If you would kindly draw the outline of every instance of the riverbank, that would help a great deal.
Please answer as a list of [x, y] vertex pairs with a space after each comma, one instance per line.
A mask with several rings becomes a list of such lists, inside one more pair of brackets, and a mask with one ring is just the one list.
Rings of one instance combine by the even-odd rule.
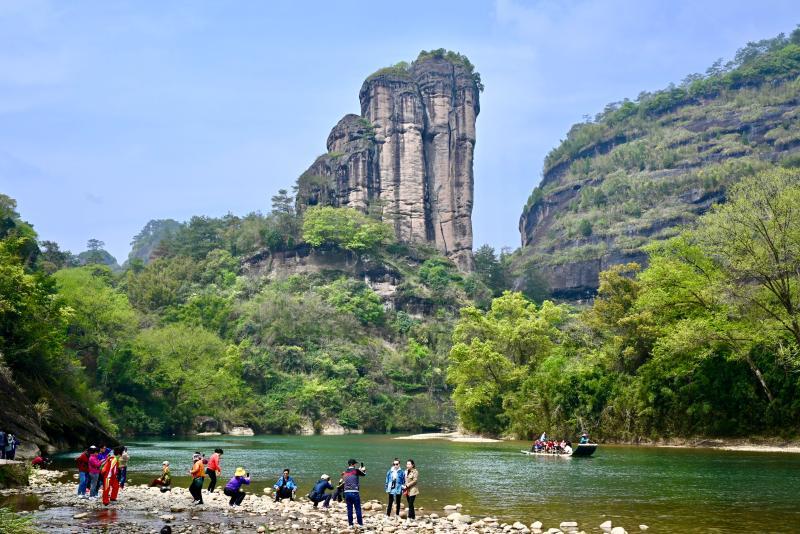
[[667, 438], [659, 440], [615, 441], [605, 443], [617, 445], [628, 445], [648, 447], [683, 448], [713, 449], [730, 451], [796, 453], [800, 453], [800, 441], [792, 440], [785, 440], [773, 438]]
[[[230, 510], [227, 497], [218, 492], [204, 495], [204, 505], [193, 506], [191, 497], [185, 488], [174, 488], [171, 492], [163, 493], [157, 488], [149, 488], [143, 485], [129, 486], [120, 492], [119, 500], [106, 508], [99, 500], [80, 499], [76, 494], [78, 484], [64, 481], [70, 477], [67, 473], [50, 470], [34, 470], [29, 488], [0, 491], [0, 495], [7, 499], [15, 496], [36, 497], [38, 504], [33, 511], [23, 513], [32, 517], [36, 526], [46, 532], [61, 533], [88, 532], [99, 530], [109, 533], [125, 533], [148, 534], [159, 531], [165, 525], [170, 525], [175, 533], [200, 532], [218, 534], [245, 532], [349, 532], [344, 503], [332, 503], [330, 509], [316, 509], [307, 500], [275, 502], [267, 489], [262, 495], [248, 494], [240, 508]], [[431, 513], [418, 507], [417, 520], [409, 523], [404, 520], [406, 509], [401, 510], [401, 518], [385, 516], [384, 504], [374, 500], [364, 503], [364, 532], [387, 533], [403, 532], [418, 533], [456, 532], [469, 534], [510, 532], [530, 534], [586, 533], [579, 528], [597, 529], [580, 526], [575, 521], [563, 521], [556, 525], [545, 525], [537, 521], [528, 525], [518, 522], [506, 524], [493, 517], [478, 518], [463, 514], [459, 504], [445, 506], [443, 514]], [[610, 521], [603, 524], [604, 530], [612, 534], [625, 534], [625, 528], [612, 526]]]
[[503, 440], [493, 438], [489, 438], [477, 435], [466, 434], [459, 432], [440, 432], [438, 433], [425, 433], [406, 436], [395, 437], [396, 440], [418, 440], [441, 439], [455, 442], [470, 443], [488, 443], [499, 442]]

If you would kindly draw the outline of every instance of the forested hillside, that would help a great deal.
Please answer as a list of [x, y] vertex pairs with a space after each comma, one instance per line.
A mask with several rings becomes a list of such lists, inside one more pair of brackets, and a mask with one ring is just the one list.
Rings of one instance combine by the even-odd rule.
[[563, 141], [545, 158], [542, 181], [531, 193], [519, 223], [523, 246], [515, 261], [519, 275], [518, 286], [535, 281], [546, 287], [546, 293], [558, 298], [577, 299], [593, 296], [599, 285], [599, 273], [613, 265], [631, 262], [646, 263], [645, 248], [649, 243], [678, 235], [682, 225], [694, 223], [713, 203], [724, 200], [728, 186], [775, 165], [797, 167], [800, 161], [800, 28], [789, 35], [747, 44], [729, 63], [717, 62], [704, 74], [690, 74], [681, 83], [653, 93], [642, 92], [637, 99], [611, 103], [593, 120], [573, 126]]
[[449, 374], [458, 413], [467, 428], [481, 432], [530, 437], [542, 432], [571, 436], [585, 429], [599, 439], [632, 441], [680, 437], [740, 436], [796, 439], [800, 420], [800, 207], [800, 170], [775, 168], [742, 180], [728, 189], [726, 203], [714, 207], [692, 227], [671, 238], [647, 246], [649, 268], [633, 263], [615, 266], [601, 274], [599, 292], [592, 306], [582, 311], [547, 301], [538, 306], [518, 293], [507, 293], [494, 301], [487, 312], [468, 306], [455, 327]]
[[[25, 313], [26, 325], [16, 315], [5, 322], [7, 329], [44, 329], [53, 337], [42, 360], [19, 357], [9, 346], [3, 350], [12, 380], [24, 386], [32, 405], [38, 399], [28, 384], [34, 368], [45, 367], [53, 390], [73, 388], [81, 393], [82, 405], [122, 434], [154, 434], [214, 430], [245, 424], [259, 432], [366, 431], [416, 430], [454, 425], [454, 415], [445, 379], [452, 324], [459, 308], [471, 302], [487, 303], [493, 295], [480, 274], [464, 275], [431, 247], [396, 243], [391, 228], [352, 209], [314, 208], [297, 215], [292, 197], [283, 191], [274, 197], [271, 213], [218, 218], [195, 217], [186, 223], [151, 221], [135, 239], [128, 269], [113, 272], [98, 254], [95, 263], [76, 267], [72, 256], [51, 243], [41, 255], [31, 229], [12, 214], [28, 234], [25, 241], [6, 237], [3, 259], [14, 267], [16, 274], [40, 285], [50, 296], [37, 306], [58, 306], [45, 312]], [[42, 388], [43, 400], [55, 403]]]

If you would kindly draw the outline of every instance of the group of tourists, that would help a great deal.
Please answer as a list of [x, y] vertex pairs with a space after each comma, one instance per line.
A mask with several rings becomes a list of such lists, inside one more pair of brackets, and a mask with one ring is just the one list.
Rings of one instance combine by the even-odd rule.
[[92, 445], [81, 453], [76, 459], [79, 476], [79, 483], [77, 493], [79, 498], [96, 500], [100, 491], [102, 490], [102, 503], [107, 506], [117, 500], [119, 491], [124, 488], [127, 481], [127, 467], [130, 458], [126, 447], [119, 446], [112, 449], [103, 445], [99, 447]]
[[15, 460], [16, 450], [20, 442], [15, 435], [10, 432], [0, 430], [0, 459]]
[[[348, 520], [351, 526], [356, 522], [363, 525], [360, 491], [360, 477], [366, 476], [366, 467], [352, 458], [334, 486], [329, 475], [323, 473], [306, 496], [316, 509], [321, 502], [324, 508], [329, 508], [331, 501], [346, 503]], [[414, 502], [419, 492], [418, 485], [418, 472], [412, 459], [407, 460], [403, 469], [399, 459], [395, 458], [386, 474], [385, 491], [388, 495], [387, 516], [391, 516], [393, 510], [399, 517], [402, 496], [406, 496], [407, 506], [407, 520], [415, 520]], [[191, 467], [188, 472], [192, 479], [188, 488], [195, 505], [203, 505], [203, 494], [213, 493], [216, 489], [217, 479], [222, 473], [222, 460], [224, 450], [217, 448], [209, 459], [201, 452], [197, 451], [193, 454]], [[223, 488], [223, 493], [230, 498], [228, 505], [232, 508], [240, 507], [245, 497], [245, 486], [249, 486], [252, 480], [249, 472], [243, 467], [236, 467], [232, 477]], [[273, 486], [275, 501], [295, 500], [298, 486], [291, 474], [291, 470], [286, 468]], [[171, 474], [169, 461], [163, 461], [161, 475], [151, 482], [151, 486], [159, 487], [163, 493], [171, 490]], [[206, 476], [210, 484], [204, 489]]]
[[[121, 446], [111, 449], [105, 446], [97, 447], [93, 445], [82, 452], [76, 459], [79, 474], [78, 497], [96, 500], [101, 490], [103, 504], [107, 505], [117, 500], [120, 489], [124, 488], [127, 478], [127, 467], [130, 458], [126, 447]], [[321, 502], [324, 508], [329, 508], [331, 500], [346, 503], [348, 522], [352, 526], [356, 523], [363, 525], [360, 491], [360, 478], [366, 475], [366, 468], [363, 463], [350, 458], [336, 485], [332, 484], [330, 475], [322, 474], [307, 496], [316, 509]], [[403, 467], [396, 457], [385, 474], [385, 492], [388, 496], [386, 515], [391, 517], [393, 509], [396, 516], [400, 516], [401, 500], [404, 495], [407, 503], [407, 521], [415, 520], [415, 501], [419, 492], [418, 485], [419, 476], [414, 460], [408, 459]], [[191, 477], [189, 491], [195, 505], [203, 505], [203, 494], [215, 493], [218, 477], [222, 476], [222, 465], [223, 449], [217, 448], [209, 458], [197, 450], [193, 455], [191, 467], [188, 472]], [[245, 487], [251, 485], [250, 473], [243, 467], [237, 467], [222, 491], [229, 499], [229, 507], [234, 508], [240, 507], [246, 495]], [[276, 501], [295, 499], [298, 486], [287, 467], [273, 486]], [[163, 461], [160, 476], [152, 480], [150, 487], [159, 487], [162, 493], [172, 489], [172, 477], [169, 461]], [[206, 476], [209, 480], [208, 487], [204, 489]]]
[[[563, 439], [559, 440], [549, 439], [545, 431], [541, 436], [535, 440], [531, 447], [530, 451], [535, 453], [552, 454], [572, 454], [573, 450], [571, 441]], [[581, 434], [580, 440], [580, 444], [589, 443], [589, 436], [585, 432]]]

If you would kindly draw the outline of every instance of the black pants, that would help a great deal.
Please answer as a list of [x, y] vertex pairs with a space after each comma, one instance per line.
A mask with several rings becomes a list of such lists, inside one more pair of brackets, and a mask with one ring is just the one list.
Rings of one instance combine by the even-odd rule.
[[411, 495], [407, 495], [408, 511], [408, 515], [406, 516], [410, 519], [415, 519], [415, 513], [414, 502], [416, 498], [416, 495], [412, 496]]
[[293, 493], [291, 489], [281, 486], [283, 487], [278, 488], [276, 492], [275, 501], [277, 502], [278, 500], [288, 498], [293, 501]]
[[204, 478], [200, 477], [201, 478], [195, 478], [189, 487], [190, 494], [191, 494], [195, 501], [199, 501], [199, 504], [203, 504], [202, 495], [202, 489], [204, 481]]
[[225, 495], [230, 497], [229, 505], [241, 505], [242, 502], [246, 494], [241, 491], [236, 491], [226, 488], [225, 487], [224, 492]]
[[344, 493], [343, 491], [343, 487], [337, 487], [333, 494], [332, 500], [336, 502], [342, 502]]
[[315, 494], [311, 494], [310, 497], [313, 503], [315, 508], [317, 508], [319, 503], [322, 502], [324, 507], [327, 508], [329, 507], [330, 501], [333, 496], [332, 494], [326, 494], [321, 495]]
[[388, 516], [390, 516], [393, 503], [396, 501], [396, 515], [399, 515], [400, 511], [401, 499], [401, 494], [393, 494], [389, 494], [389, 499], [386, 514]]
[[211, 469], [206, 469], [206, 473], [209, 477], [210, 481], [208, 488], [208, 492], [211, 493], [214, 491], [216, 484], [217, 480], [217, 476], [215, 471]]

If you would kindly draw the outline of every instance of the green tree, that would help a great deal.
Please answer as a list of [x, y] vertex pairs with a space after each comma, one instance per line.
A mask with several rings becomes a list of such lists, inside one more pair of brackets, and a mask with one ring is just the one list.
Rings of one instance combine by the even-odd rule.
[[354, 209], [325, 206], [309, 208], [304, 214], [303, 229], [303, 239], [315, 248], [325, 245], [342, 247], [340, 248], [358, 253], [375, 251], [379, 247], [390, 242], [393, 236], [392, 230], [384, 223], [370, 219], [365, 215]]

